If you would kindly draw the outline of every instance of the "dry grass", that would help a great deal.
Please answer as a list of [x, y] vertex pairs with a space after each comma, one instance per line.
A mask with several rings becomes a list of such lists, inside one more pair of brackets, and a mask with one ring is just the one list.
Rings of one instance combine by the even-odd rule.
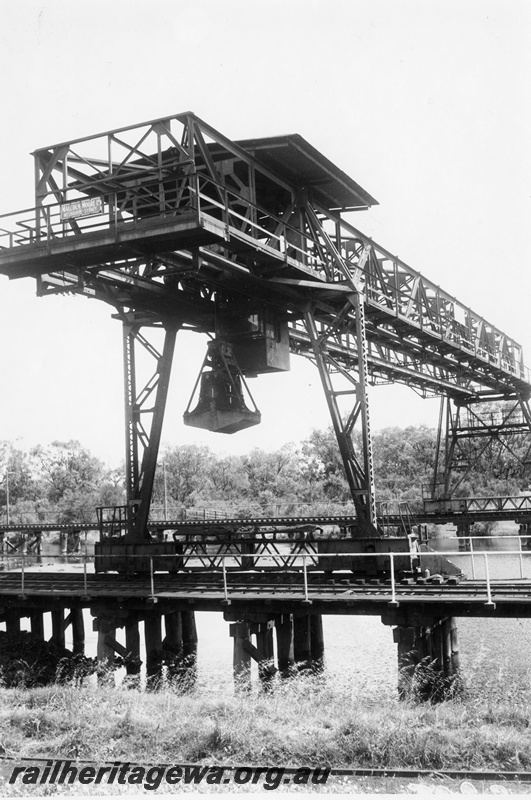
[[169, 690], [153, 693], [122, 689], [52, 687], [26, 690], [1, 690], [0, 744], [6, 754], [15, 757], [39, 756], [163, 763], [191, 762], [274, 765], [319, 765], [354, 767], [390, 767], [519, 770], [531, 770], [530, 700], [518, 703], [453, 700], [435, 705], [403, 702], [390, 698], [371, 701], [349, 693], [331, 689], [312, 678], [302, 678], [280, 685], [270, 693], [239, 694], [222, 698], [201, 694], [180, 695]]

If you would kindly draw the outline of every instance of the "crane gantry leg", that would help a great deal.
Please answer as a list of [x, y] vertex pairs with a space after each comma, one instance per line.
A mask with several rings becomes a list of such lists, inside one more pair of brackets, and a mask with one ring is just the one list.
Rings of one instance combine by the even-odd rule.
[[[305, 326], [311, 342], [315, 362], [318, 369], [339, 447], [349, 487], [356, 510], [359, 524], [358, 536], [379, 536], [376, 524], [376, 512], [372, 447], [368, 400], [366, 390], [366, 364], [360, 354], [357, 376], [342, 366], [327, 350], [327, 339], [334, 336], [341, 319], [341, 314], [329, 328], [319, 328], [311, 309], [305, 312]], [[358, 354], [364, 353], [364, 327], [363, 306], [358, 294], [354, 294], [349, 300], [346, 307], [351, 312], [353, 304], [358, 314]], [[355, 451], [352, 436], [355, 424], [361, 418], [362, 436], [362, 457], [360, 461]], [[347, 418], [343, 419], [339, 408], [338, 397], [350, 395], [354, 397], [354, 404]], [[350, 388], [335, 389], [333, 376], [341, 376], [350, 383]]]
[[[142, 322], [137, 322], [134, 315], [123, 315], [126, 441], [126, 487], [128, 511], [128, 537], [130, 541], [141, 542], [148, 538], [147, 526], [158, 454], [178, 324], [164, 328], [164, 343], [161, 351], [149, 340], [146, 327], [141, 333]], [[137, 383], [137, 351], [140, 346], [148, 357], [155, 361], [154, 371], [139, 390]], [[150, 329], [160, 331], [160, 326], [154, 326]]]

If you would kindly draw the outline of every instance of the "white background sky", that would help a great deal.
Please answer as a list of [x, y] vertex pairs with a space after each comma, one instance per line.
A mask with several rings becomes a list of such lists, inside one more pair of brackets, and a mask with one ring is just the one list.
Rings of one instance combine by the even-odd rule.
[[[355, 216], [354, 224], [524, 345], [531, 364], [529, 212], [531, 203], [531, 4], [526, 0], [125, 0], [4, 0], [0, 5], [0, 214], [33, 205], [33, 161], [29, 154], [36, 148], [157, 117], [191, 110], [232, 139], [298, 132], [375, 196], [381, 206]], [[32, 280], [12, 281], [0, 277], [0, 439], [18, 439], [25, 445], [76, 438], [113, 466], [124, 456], [121, 324], [110, 319], [111, 307], [78, 297], [36, 298]], [[310, 363], [294, 359], [291, 374], [262, 377], [250, 383], [263, 420], [262, 426], [228, 437], [184, 428], [181, 418], [204, 354], [203, 340], [182, 337], [178, 345], [163, 437], [168, 443], [202, 442], [219, 452], [243, 452], [254, 446], [271, 448], [300, 439], [329, 422], [317, 375]], [[373, 427], [437, 423], [438, 404], [401, 387], [375, 387], [371, 393]]]

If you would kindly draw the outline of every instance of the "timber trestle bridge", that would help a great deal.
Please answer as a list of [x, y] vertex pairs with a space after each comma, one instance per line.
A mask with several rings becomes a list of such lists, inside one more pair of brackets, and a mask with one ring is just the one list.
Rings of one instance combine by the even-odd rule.
[[[0, 527], [0, 619], [8, 633], [19, 633], [22, 619], [29, 618], [33, 635], [64, 644], [67, 629], [76, 654], [84, 651], [84, 611], [89, 608], [98, 637], [98, 661], [108, 667], [118, 653], [131, 677], [140, 671], [140, 627], [144, 629], [147, 677], [160, 677], [163, 663], [193, 666], [196, 646], [195, 609], [219, 610], [231, 624], [236, 675], [248, 681], [250, 659], [258, 660], [260, 680], [269, 681], [275, 670], [291, 675], [295, 665], [319, 665], [324, 651], [322, 619], [325, 614], [374, 614], [393, 627], [400, 663], [412, 670], [417, 662], [428, 658], [448, 677], [459, 674], [456, 616], [529, 616], [530, 587], [522, 572], [531, 514], [531, 497], [462, 497], [470, 477], [484, 471], [487, 454], [503, 473], [508, 461], [523, 474], [531, 461], [531, 378], [519, 343], [355, 227], [350, 217], [378, 203], [369, 193], [299, 135], [232, 141], [191, 112], [185, 112], [35, 150], [35, 205], [0, 217], [0, 273], [12, 280], [33, 278], [40, 296], [72, 294], [108, 303], [123, 332], [126, 465], [125, 505], [101, 510], [97, 522], [65, 525], [17, 522]], [[352, 514], [238, 519], [152, 521], [152, 498], [176, 341], [182, 329], [208, 337], [207, 351], [183, 417], [184, 425], [230, 435], [262, 422], [247, 383], [247, 378], [277, 372], [279, 385], [293, 355], [307, 358], [317, 367], [352, 504]], [[441, 401], [433, 474], [423, 488], [423, 510], [413, 515], [403, 504], [396, 511], [376, 497], [369, 399], [369, 387], [396, 382]], [[521, 574], [499, 583], [489, 576], [494, 553], [473, 547], [473, 524], [488, 520], [509, 520], [520, 524], [514, 552]], [[428, 551], [426, 525], [457, 524], [457, 542], [469, 542], [473, 578], [463, 579], [450, 554]], [[61, 558], [70, 559], [69, 574], [58, 566], [40, 567], [46, 535], [59, 535]]]
[[[74, 654], [84, 654], [86, 614], [90, 613], [98, 638], [97, 655], [100, 675], [107, 683], [117, 655], [131, 680], [138, 680], [144, 655], [148, 685], [158, 686], [165, 675], [189, 686], [194, 681], [197, 653], [196, 612], [219, 612], [229, 624], [234, 644], [234, 673], [237, 687], [250, 685], [252, 660], [257, 661], [259, 680], [268, 687], [276, 673], [287, 678], [302, 669], [321, 670], [325, 653], [323, 619], [328, 615], [372, 615], [391, 627], [398, 651], [399, 691], [404, 693], [418, 663], [429, 662], [448, 680], [460, 676], [456, 618], [531, 618], [531, 580], [525, 576], [524, 562], [531, 558], [522, 546], [522, 536], [506, 536], [511, 550], [483, 550], [485, 538], [469, 541], [468, 549], [436, 553], [411, 534], [409, 538], [356, 539], [322, 537], [324, 518], [318, 534], [301, 528], [295, 533], [279, 526], [258, 537], [247, 533], [240, 537], [193, 532], [149, 546], [130, 545], [129, 553], [100, 542], [89, 548], [85, 539], [71, 554], [43, 556], [24, 548], [3, 558], [5, 571], [0, 573], [0, 618], [9, 633], [19, 633], [23, 619], [28, 619], [33, 634], [44, 638], [47, 630], [55, 644], [64, 647], [69, 635]], [[491, 579], [490, 575], [498, 560], [513, 556], [520, 561], [520, 572], [509, 579]], [[466, 578], [451, 558], [466, 560], [474, 576]], [[59, 560], [68, 562], [47, 572], [45, 564]], [[141, 626], [146, 640], [141, 648]]]

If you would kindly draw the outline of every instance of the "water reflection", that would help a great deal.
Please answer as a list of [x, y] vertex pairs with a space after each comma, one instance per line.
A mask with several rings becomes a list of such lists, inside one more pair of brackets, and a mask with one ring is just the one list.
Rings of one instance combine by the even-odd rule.
[[[491, 580], [517, 580], [526, 578], [531, 579], [531, 551], [521, 545], [522, 540], [517, 536], [518, 527], [514, 525], [515, 533], [508, 533], [504, 535], [472, 537], [468, 540], [457, 537], [455, 526], [441, 526], [434, 535], [430, 536], [429, 545], [431, 549], [453, 554], [448, 557], [461, 569], [468, 579], [484, 580], [486, 576], [486, 560], [483, 554], [487, 553], [489, 576]], [[528, 539], [523, 539], [526, 544]]]

